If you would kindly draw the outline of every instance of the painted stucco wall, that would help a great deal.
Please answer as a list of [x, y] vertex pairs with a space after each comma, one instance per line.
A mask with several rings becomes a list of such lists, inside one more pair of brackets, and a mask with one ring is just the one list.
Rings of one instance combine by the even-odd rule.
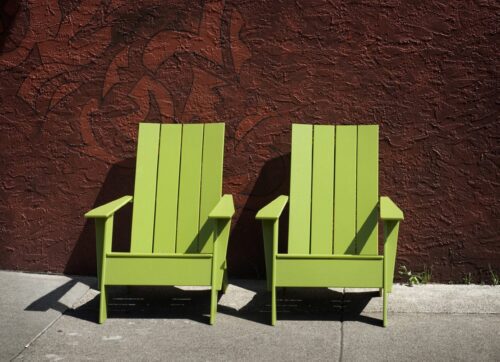
[[[264, 277], [263, 251], [260, 226], [254, 219], [255, 211], [281, 193], [288, 193], [291, 122], [349, 124], [380, 123], [380, 194], [391, 196], [405, 212], [406, 220], [401, 227], [398, 261], [413, 270], [432, 267], [434, 280], [457, 281], [471, 271], [476, 282], [487, 278], [488, 264], [500, 272], [500, 164], [499, 79], [499, 4], [494, 1], [339, 1], [179, 1], [71, 0], [1, 1], [0, 48], [0, 268], [85, 274], [95, 273], [94, 224], [83, 219], [84, 212], [115, 197], [132, 193], [137, 123], [145, 119], [158, 122], [226, 122], [224, 192], [234, 194], [237, 206], [228, 257], [231, 276]], [[118, 249], [125, 249], [130, 232], [130, 208], [118, 214], [114, 236]], [[286, 225], [281, 236], [286, 239]]]

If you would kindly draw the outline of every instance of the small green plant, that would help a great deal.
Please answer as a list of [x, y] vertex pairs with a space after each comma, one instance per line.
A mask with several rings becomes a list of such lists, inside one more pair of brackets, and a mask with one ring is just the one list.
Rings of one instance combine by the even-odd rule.
[[426, 284], [430, 283], [432, 276], [432, 267], [428, 269], [426, 265], [424, 265], [424, 269], [419, 275], [421, 279], [421, 284]]
[[404, 265], [401, 265], [399, 269], [398, 273], [407, 279], [407, 285], [411, 287], [415, 285], [423, 284], [427, 284], [431, 281], [432, 273], [432, 268], [428, 268], [424, 264], [424, 270], [419, 273], [414, 273], [410, 270]]
[[489, 272], [491, 280], [491, 284], [497, 286], [495, 285], [499, 285], [500, 282], [498, 274], [493, 270], [490, 264], [488, 265], [489, 271]]
[[412, 286], [420, 284], [420, 278], [416, 275], [411, 272], [405, 265], [401, 265], [399, 269], [398, 273], [404, 277], [407, 278], [407, 282], [408, 286], [412, 287]]
[[463, 283], [468, 285], [472, 283], [472, 275], [470, 272], [466, 274], [465, 275], [463, 278]]

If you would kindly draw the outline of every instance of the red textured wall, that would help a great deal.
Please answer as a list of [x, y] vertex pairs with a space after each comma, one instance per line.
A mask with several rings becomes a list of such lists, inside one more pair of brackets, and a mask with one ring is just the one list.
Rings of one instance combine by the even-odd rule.
[[[0, 268], [89, 274], [96, 270], [93, 224], [82, 219], [85, 210], [132, 191], [137, 124], [141, 120], [168, 122], [227, 122], [224, 191], [235, 195], [238, 210], [230, 240], [229, 265], [232, 276], [264, 277], [263, 254], [260, 226], [253, 218], [257, 209], [288, 189], [290, 122], [353, 124], [378, 123], [381, 127], [381, 194], [389, 195], [404, 209], [406, 218], [400, 232], [399, 261], [416, 270], [432, 265], [434, 281], [461, 280], [465, 272], [472, 272], [476, 281], [487, 278], [488, 264], [500, 272], [499, 143], [499, 6], [495, 1], [390, 1], [365, 2], [321, 1], [141, 1], [111, 0], [25, 1], [8, 0], [1, 3], [0, 44]], [[120, 212], [115, 229], [117, 248], [125, 249], [129, 233], [130, 209]]]

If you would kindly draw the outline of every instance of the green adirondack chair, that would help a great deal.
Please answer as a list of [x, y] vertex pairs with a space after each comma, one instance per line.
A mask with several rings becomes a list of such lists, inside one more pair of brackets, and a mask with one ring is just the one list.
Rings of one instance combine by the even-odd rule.
[[[345, 126], [293, 124], [292, 129], [291, 174], [290, 189], [288, 253], [278, 253], [278, 226], [280, 216], [288, 201], [288, 196], [280, 196], [258, 212], [256, 218], [262, 220], [268, 287], [271, 291], [271, 325], [276, 323], [276, 287], [302, 287], [379, 288], [383, 298], [383, 325], [387, 326], [387, 295], [392, 289], [399, 223], [403, 218], [403, 212], [387, 197], [378, 197], [378, 140], [379, 134], [377, 125]], [[378, 254], [378, 212], [384, 227], [384, 248], [383, 255]]]
[[[95, 218], [97, 249], [97, 270], [100, 293], [99, 324], [107, 319], [107, 286], [119, 285], [170, 286], [211, 286], [210, 325], [215, 322], [217, 303], [217, 290], [225, 291], [227, 284], [226, 255], [231, 218], [234, 212], [232, 195], [221, 196], [224, 147], [224, 124], [164, 124], [140, 123], [139, 129], [134, 196], [125, 196], [87, 212], [85, 218]], [[113, 215], [117, 210], [133, 200], [133, 213], [130, 252], [112, 252]]]

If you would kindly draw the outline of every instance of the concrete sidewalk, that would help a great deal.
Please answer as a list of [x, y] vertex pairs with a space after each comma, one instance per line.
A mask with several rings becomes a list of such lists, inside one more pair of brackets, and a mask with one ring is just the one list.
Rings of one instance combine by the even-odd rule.
[[278, 293], [278, 322], [275, 328], [270, 326], [270, 298], [262, 281], [234, 280], [225, 295], [220, 298], [216, 326], [208, 326], [209, 292], [202, 288], [175, 288], [117, 287], [110, 290], [109, 318], [104, 325], [97, 324], [98, 298], [94, 278], [76, 278], [61, 276], [19, 273], [0, 271], [0, 360], [54, 361], [61, 360], [327, 360], [355, 361], [362, 360], [449, 360], [500, 361], [500, 286], [455, 285], [395, 286], [389, 300], [389, 327], [381, 328], [381, 299], [375, 290], [311, 289], [283, 289]]

